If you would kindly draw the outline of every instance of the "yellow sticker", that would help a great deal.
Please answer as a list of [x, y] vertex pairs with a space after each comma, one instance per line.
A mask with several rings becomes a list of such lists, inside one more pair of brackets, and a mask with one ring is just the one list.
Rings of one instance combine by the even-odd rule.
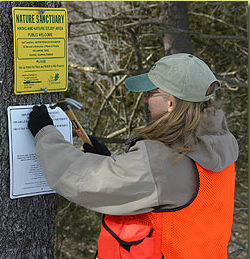
[[64, 8], [56, 8], [12, 7], [14, 42], [14, 59], [15, 81], [14, 90], [15, 94], [25, 94], [38, 93], [59, 92], [66, 91], [68, 87], [68, 27], [67, 10]]

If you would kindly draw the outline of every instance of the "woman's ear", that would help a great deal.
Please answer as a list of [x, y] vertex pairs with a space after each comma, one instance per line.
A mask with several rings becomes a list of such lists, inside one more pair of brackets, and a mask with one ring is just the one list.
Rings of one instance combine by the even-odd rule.
[[172, 112], [175, 106], [176, 101], [175, 100], [174, 96], [170, 95], [168, 98], [167, 105], [167, 110], [168, 112]]

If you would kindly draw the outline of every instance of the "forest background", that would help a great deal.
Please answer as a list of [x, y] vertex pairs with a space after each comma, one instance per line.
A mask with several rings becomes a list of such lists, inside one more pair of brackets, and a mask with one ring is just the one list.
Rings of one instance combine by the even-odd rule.
[[[230, 130], [238, 140], [240, 151], [236, 167], [236, 183], [234, 220], [229, 249], [229, 259], [247, 258], [248, 250], [248, 137], [247, 113], [248, 109], [248, 38], [247, 34], [248, 12], [248, 1], [231, 2], [227, 1], [162, 2], [144, 1], [107, 1], [55, 2], [47, 1], [45, 7], [64, 7], [68, 9], [69, 27], [69, 90], [60, 96], [73, 98], [84, 104], [82, 111], [75, 111], [81, 123], [89, 134], [97, 136], [101, 142], [106, 144], [111, 151], [117, 153], [124, 153], [124, 143], [133, 133], [134, 129], [148, 122], [148, 116], [142, 103], [142, 94], [129, 92], [124, 85], [124, 80], [129, 76], [147, 72], [157, 60], [166, 55], [181, 52], [193, 53], [208, 64], [221, 82], [222, 86], [215, 96], [222, 103]], [[57, 96], [47, 95], [15, 97], [12, 91], [13, 77], [13, 50], [11, 34], [12, 26], [9, 13], [14, 2], [10, 2], [0, 9], [1, 15], [0, 33], [3, 50], [0, 57], [0, 74], [1, 90], [0, 107], [1, 129], [0, 139], [1, 145], [1, 188], [0, 197], [1, 203], [0, 232], [0, 258], [52, 258], [54, 242], [50, 241], [55, 231], [54, 224], [55, 206], [54, 195], [36, 196], [32, 198], [9, 200], [9, 176], [6, 112], [7, 105], [31, 104], [55, 100]], [[94, 256], [100, 227], [101, 215], [78, 206], [57, 195], [55, 259], [88, 259]], [[18, 1], [18, 6], [42, 6], [43, 2]], [[75, 135], [73, 144], [82, 150], [82, 141]], [[17, 254], [19, 257], [2, 257], [3, 251], [7, 254]], [[34, 250], [39, 247], [46, 247], [48, 251]], [[34, 254], [26, 257], [19, 254]], [[38, 257], [43, 253], [48, 255]]]

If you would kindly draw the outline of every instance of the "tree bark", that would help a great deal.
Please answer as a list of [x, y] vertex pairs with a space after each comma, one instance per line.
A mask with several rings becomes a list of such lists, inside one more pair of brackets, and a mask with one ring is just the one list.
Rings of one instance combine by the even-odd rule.
[[22, 198], [12, 200], [9, 198], [10, 192], [9, 148], [8, 144], [7, 107], [14, 105], [22, 105], [48, 103], [54, 102], [59, 97], [59, 93], [41, 94], [14, 95], [14, 63], [13, 40], [12, 13], [12, 7], [16, 6], [31, 7], [60, 7], [61, 2], [6, 2], [0, 2], [1, 17], [0, 30], [1, 41], [0, 74], [0, 115], [1, 125], [0, 142], [1, 146], [0, 155], [0, 240], [0, 259], [33, 259], [54, 258], [54, 240], [56, 224], [55, 220], [56, 212], [56, 198], [54, 194]]
[[[165, 32], [163, 38], [164, 47], [166, 56], [177, 53], [192, 53], [192, 48], [190, 36], [188, 34], [174, 33], [175, 29], [188, 30], [189, 24], [187, 10], [188, 12], [187, 6], [187, 2], [178, 1], [178, 2], [173, 1], [174, 2], [161, 2], [161, 10], [160, 19], [164, 25], [163, 28]], [[171, 33], [166, 32], [171, 30]]]

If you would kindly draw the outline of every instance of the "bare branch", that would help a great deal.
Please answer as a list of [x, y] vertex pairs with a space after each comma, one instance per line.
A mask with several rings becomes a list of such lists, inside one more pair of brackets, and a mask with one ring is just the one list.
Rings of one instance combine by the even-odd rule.
[[247, 37], [242, 36], [226, 35], [217, 35], [205, 34], [197, 32], [185, 30], [177, 29], [171, 30], [165, 29], [162, 31], [157, 33], [175, 33], [180, 34], [178, 33], [183, 33], [191, 35], [196, 35], [200, 37], [204, 38], [217, 39], [215, 40], [221, 39], [238, 40], [246, 41], [248, 40]]
[[[147, 35], [153, 35], [169, 33], [169, 34], [173, 33], [174, 34], [183, 34], [181, 33], [192, 35], [197, 35], [200, 37], [214, 39], [222, 39], [239, 40], [248, 41], [247, 37], [242, 36], [226, 35], [215, 35], [205, 34], [197, 32], [186, 30], [179, 29], [171, 27], [165, 27], [163, 31], [159, 32], [147, 33]], [[138, 21], [131, 23], [122, 25], [113, 29], [110, 29], [106, 31], [99, 31], [87, 33], [85, 33], [77, 35], [72, 35], [70, 36], [71, 38], [87, 36], [90, 35], [107, 33], [111, 31], [116, 31], [117, 29], [126, 28], [137, 26], [149, 25], [158, 24], [156, 25], [166, 26], [166, 25], [157, 19], [152, 18], [154, 19], [149, 19], [142, 21]]]
[[105, 106], [107, 102], [117, 88], [124, 82], [127, 77], [127, 75], [126, 75], [122, 77], [110, 90], [106, 96], [105, 96], [100, 108], [98, 112], [98, 117], [93, 128], [93, 134], [95, 134], [95, 132], [99, 123], [101, 116], [103, 112]]
[[106, 136], [106, 138], [109, 138], [107, 139], [113, 138], [117, 136], [126, 132], [127, 130], [126, 126], [125, 128], [118, 130]]
[[104, 71], [99, 69], [95, 67], [82, 66], [78, 64], [73, 63], [69, 63], [69, 67], [72, 68], [78, 69], [80, 71], [94, 73], [102, 75], [112, 76], [123, 75], [129, 74], [130, 75], [134, 75], [142, 73], [145, 73], [149, 70], [144, 69], [138, 70], [132, 70], [122, 69], [114, 70]]
[[138, 38], [136, 34], [132, 28], [128, 28], [127, 30], [131, 36], [132, 41], [132, 45], [135, 51], [135, 52], [137, 59], [137, 65], [139, 69], [142, 69], [142, 56], [141, 51], [139, 47], [139, 45]]
[[129, 119], [128, 128], [129, 132], [131, 131], [132, 127], [132, 123], [134, 119], [136, 112], [138, 108], [143, 95], [143, 93], [141, 92], [138, 97], [137, 99], [134, 107], [130, 117]]
[[114, 70], [106, 71], [101, 70], [95, 67], [81, 66], [77, 64], [73, 63], [69, 63], [69, 67], [78, 69], [78, 70], [86, 72], [95, 73], [102, 75], [113, 76], [121, 75], [126, 74], [124, 69], [120, 69], [115, 71]]
[[229, 79], [231, 78], [222, 77], [218, 75], [215, 75], [218, 80], [222, 81], [235, 85], [245, 88], [248, 88], [248, 85], [242, 82], [240, 82], [235, 80]]
[[135, 16], [127, 15], [122, 15], [119, 13], [116, 14], [116, 15], [108, 17], [101, 17], [103, 18], [95, 17], [87, 18], [83, 20], [79, 21], [69, 22], [69, 25], [76, 25], [88, 23], [93, 23], [106, 21], [113, 20], [128, 20], [126, 19], [135, 20], [139, 20], [144, 19], [149, 17], [147, 16], [139, 15]]
[[245, 32], [247, 32], [247, 28], [246, 30], [245, 28], [230, 24], [226, 22], [221, 19], [216, 18], [210, 15], [204, 14], [205, 13], [200, 13], [189, 11], [191, 12], [187, 12], [190, 14], [194, 14], [193, 15], [205, 17], [213, 21], [219, 22], [224, 24], [232, 28], [236, 28]]

